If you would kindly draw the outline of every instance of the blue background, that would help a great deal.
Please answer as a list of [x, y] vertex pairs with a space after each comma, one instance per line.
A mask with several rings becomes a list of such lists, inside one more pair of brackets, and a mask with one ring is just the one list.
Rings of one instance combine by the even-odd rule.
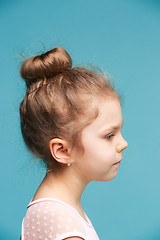
[[28, 57], [34, 54], [38, 54], [55, 46], [61, 46], [67, 49], [71, 55], [75, 65], [82, 64], [89, 64], [96, 65], [108, 71], [114, 81], [116, 87], [123, 99], [123, 112], [124, 122], [123, 133], [129, 144], [128, 149], [124, 151], [124, 156], [116, 178], [109, 182], [93, 182], [88, 185], [82, 197], [82, 206], [91, 220], [101, 240], [160, 240], [160, 137], [160, 113], [159, 109], [160, 95], [160, 1], [150, 0], [83, 0], [79, 1], [71, 0], [45, 0], [26, 0], [4, 1], [0, 0], [0, 100], [1, 106], [0, 119], [1, 137], [0, 141], [1, 153], [0, 184], [1, 195], [0, 200], [0, 239], [7, 240], [14, 240], [19, 239], [22, 218], [25, 214], [27, 205], [31, 199], [38, 185], [43, 178], [45, 170], [38, 161], [29, 154], [22, 140], [19, 122], [19, 105], [25, 93], [25, 86], [19, 75], [20, 61], [19, 53]]

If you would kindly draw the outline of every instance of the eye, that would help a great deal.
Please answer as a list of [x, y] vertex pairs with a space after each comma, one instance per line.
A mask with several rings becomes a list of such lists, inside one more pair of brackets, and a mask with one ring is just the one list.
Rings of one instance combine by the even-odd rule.
[[111, 135], [107, 135], [105, 138], [108, 140], [109, 140], [115, 135], [113, 134], [109, 134]]

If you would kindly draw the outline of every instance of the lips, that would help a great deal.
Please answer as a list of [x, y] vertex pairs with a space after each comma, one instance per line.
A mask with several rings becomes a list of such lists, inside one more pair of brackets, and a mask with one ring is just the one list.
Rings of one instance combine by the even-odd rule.
[[114, 164], [112, 165], [115, 165], [119, 163], [120, 163], [120, 162], [122, 159], [121, 160], [117, 162]]

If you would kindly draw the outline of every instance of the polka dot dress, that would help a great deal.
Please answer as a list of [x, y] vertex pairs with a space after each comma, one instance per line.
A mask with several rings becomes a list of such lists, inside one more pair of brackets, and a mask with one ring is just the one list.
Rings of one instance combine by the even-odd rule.
[[88, 223], [83, 219], [76, 210], [67, 204], [57, 199], [41, 199], [36, 201], [32, 202], [28, 205], [28, 209], [26, 215], [23, 220], [22, 227], [21, 240], [60, 240], [64, 239], [68, 237], [80, 237], [80, 239], [93, 240], [99, 240], [99, 239], [90, 221], [86, 215]]

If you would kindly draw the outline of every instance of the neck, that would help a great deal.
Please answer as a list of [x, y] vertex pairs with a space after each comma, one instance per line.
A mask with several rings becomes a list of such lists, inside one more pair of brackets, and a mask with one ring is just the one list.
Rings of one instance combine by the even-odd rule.
[[[53, 174], [52, 172], [48, 172], [45, 177], [38, 190], [36, 194], [35, 193], [35, 198], [46, 197], [56, 198], [63, 201], [76, 209], [82, 209], [81, 206], [81, 197], [84, 190], [88, 183], [89, 182], [84, 181], [76, 176], [70, 169], [66, 169], [66, 171], [64, 171], [60, 174], [58, 175]], [[35, 200], [37, 199], [32, 199]]]

